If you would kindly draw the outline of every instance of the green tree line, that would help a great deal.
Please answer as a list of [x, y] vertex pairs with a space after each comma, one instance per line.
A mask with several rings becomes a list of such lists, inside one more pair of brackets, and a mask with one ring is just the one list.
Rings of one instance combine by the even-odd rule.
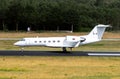
[[60, 30], [70, 30], [72, 25], [74, 29], [74, 31], [87, 31], [92, 28], [97, 24], [109, 24], [113, 26], [112, 31], [120, 30], [120, 0], [0, 0], [0, 30], [6, 31], [7, 30], [15, 30], [17, 31], [22, 30], [26, 30], [27, 27], [31, 27], [31, 29], [35, 31], [38, 30], [55, 30], [59, 27]]

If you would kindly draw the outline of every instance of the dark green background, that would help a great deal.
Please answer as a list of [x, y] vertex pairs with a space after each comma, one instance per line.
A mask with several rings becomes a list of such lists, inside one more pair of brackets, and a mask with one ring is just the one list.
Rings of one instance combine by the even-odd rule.
[[120, 30], [120, 0], [0, 0], [0, 30], [7, 31], [18, 31], [22, 30], [24, 31], [30, 26], [33, 31], [46, 30], [57, 30], [59, 26], [60, 31], [61, 30], [71, 30], [71, 26], [73, 25], [74, 29], [74, 31], [88, 31], [92, 28], [97, 24], [110, 24], [114, 27], [113, 28], [109, 30], [113, 30], [112, 31]]

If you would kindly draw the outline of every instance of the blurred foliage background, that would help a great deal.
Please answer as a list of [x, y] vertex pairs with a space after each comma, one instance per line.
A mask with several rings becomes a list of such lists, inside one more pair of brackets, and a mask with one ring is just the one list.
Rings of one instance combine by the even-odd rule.
[[46, 30], [58, 30], [56, 29], [63, 30], [71, 30], [71, 26], [73, 26], [75, 32], [76, 31], [88, 31], [92, 28], [97, 24], [109, 24], [113, 26], [112, 31], [119, 31], [120, 29], [120, 0], [0, 0], [0, 30], [5, 31], [19, 31], [23, 30], [24, 32], [29, 26], [33, 31]]

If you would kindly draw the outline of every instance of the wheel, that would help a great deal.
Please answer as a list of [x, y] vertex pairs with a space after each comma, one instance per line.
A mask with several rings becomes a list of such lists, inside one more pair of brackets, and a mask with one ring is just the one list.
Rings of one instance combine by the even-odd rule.
[[67, 51], [65, 47], [62, 48], [62, 49], [65, 53]]

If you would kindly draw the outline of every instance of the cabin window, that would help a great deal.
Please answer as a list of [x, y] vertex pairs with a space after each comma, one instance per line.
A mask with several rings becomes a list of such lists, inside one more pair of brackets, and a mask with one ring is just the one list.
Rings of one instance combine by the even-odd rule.
[[50, 43], [52, 41], [47, 41]]
[[37, 41], [34, 42], [37, 43]]
[[41, 43], [41, 41], [38, 42]]
[[46, 41], [43, 42], [46, 43]]
[[75, 40], [75, 38], [72, 38], [72, 40]]
[[60, 40], [56, 41], [59, 42], [60, 42]]
[[52, 42], [55, 43], [55, 40]]

